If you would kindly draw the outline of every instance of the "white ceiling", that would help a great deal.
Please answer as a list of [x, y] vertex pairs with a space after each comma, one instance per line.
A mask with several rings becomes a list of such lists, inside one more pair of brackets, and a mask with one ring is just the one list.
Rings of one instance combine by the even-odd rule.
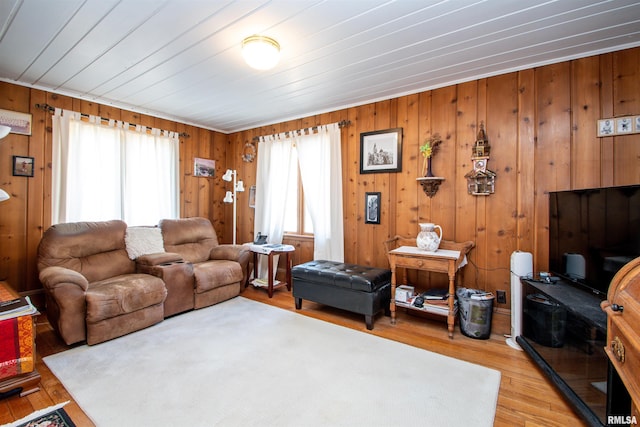
[[[243, 0], [239, 1], [141, 0], [0, 0], [0, 80], [76, 97], [228, 133], [422, 91], [497, 74], [640, 45], [640, 6], [636, 0], [452, 0], [446, 1], [424, 0]], [[266, 72], [254, 71], [244, 64], [240, 53], [242, 39], [253, 34], [265, 34], [279, 41], [283, 53], [278, 67]]]

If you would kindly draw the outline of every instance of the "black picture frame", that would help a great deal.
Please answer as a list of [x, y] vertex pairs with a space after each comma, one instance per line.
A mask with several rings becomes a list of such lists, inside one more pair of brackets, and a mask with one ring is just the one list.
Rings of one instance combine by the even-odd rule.
[[365, 224], [380, 224], [380, 215], [381, 207], [380, 209], [381, 199], [381, 192], [365, 192]]
[[34, 173], [35, 165], [34, 166], [35, 161], [33, 157], [23, 156], [17, 156], [13, 155], [12, 172], [13, 176], [33, 177]]
[[385, 130], [360, 133], [360, 174], [377, 173], [402, 172], [402, 128], [394, 128]]

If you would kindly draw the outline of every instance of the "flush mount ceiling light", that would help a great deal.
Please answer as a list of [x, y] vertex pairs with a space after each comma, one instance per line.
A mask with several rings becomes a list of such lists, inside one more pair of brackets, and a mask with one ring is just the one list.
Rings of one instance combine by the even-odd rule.
[[279, 62], [280, 46], [277, 41], [269, 37], [257, 35], [253, 35], [244, 39], [242, 43], [242, 55], [249, 66], [255, 69], [262, 70], [267, 70], [272, 68]]

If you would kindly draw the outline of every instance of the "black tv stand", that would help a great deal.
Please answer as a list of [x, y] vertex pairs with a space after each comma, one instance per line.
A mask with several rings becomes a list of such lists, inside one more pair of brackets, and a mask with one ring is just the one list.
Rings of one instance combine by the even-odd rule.
[[591, 426], [602, 426], [606, 424], [607, 406], [607, 391], [609, 362], [605, 354], [607, 320], [606, 315], [600, 307], [601, 300], [597, 295], [578, 288], [562, 280], [554, 283], [525, 279], [520, 279], [523, 286], [523, 334], [515, 339], [559, 390], [582, 418]]
[[539, 281], [527, 279], [523, 279], [522, 282], [560, 304], [573, 315], [581, 319], [602, 333], [606, 334], [607, 322], [606, 313], [601, 309], [600, 304], [602, 300], [599, 296], [594, 293], [578, 288], [563, 280], [556, 281], [555, 283], [548, 283], [544, 281]]

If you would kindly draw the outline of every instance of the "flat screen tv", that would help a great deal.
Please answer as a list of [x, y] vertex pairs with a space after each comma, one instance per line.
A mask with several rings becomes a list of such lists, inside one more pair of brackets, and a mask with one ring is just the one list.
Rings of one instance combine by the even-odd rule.
[[605, 299], [612, 278], [623, 265], [640, 255], [640, 185], [555, 192], [550, 192], [549, 209], [549, 270], [554, 274]]

